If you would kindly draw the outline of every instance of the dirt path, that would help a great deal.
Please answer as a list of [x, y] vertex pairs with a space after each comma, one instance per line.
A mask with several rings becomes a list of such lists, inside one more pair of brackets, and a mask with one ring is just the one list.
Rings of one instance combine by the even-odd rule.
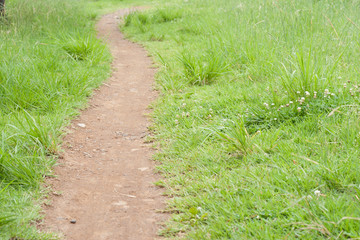
[[[90, 240], [155, 239], [159, 227], [157, 223], [163, 221], [165, 217], [156, 210], [164, 208], [164, 200], [159, 189], [152, 184], [157, 178], [153, 171], [154, 166], [151, 160], [152, 151], [149, 145], [144, 144], [144, 137], [148, 134], [147, 129], [149, 122], [144, 114], [148, 113], [147, 107], [156, 96], [152, 89], [153, 78], [155, 70], [151, 68], [152, 63], [147, 54], [141, 47], [124, 39], [118, 28], [119, 17], [125, 14], [127, 10], [121, 10], [115, 13], [106, 15], [97, 23], [98, 36], [107, 40], [114, 58], [113, 65], [114, 71], [111, 79], [98, 90], [90, 102], [90, 107], [82, 113], [80, 117], [73, 122], [70, 128], [72, 132], [65, 137], [63, 146], [65, 150], [64, 157], [55, 171], [58, 178], [50, 181], [55, 191], [62, 194], [52, 196], [51, 205], [45, 209], [46, 216], [44, 222], [45, 227], [63, 233], [67, 240]], [[71, 224], [70, 220], [77, 220]]]

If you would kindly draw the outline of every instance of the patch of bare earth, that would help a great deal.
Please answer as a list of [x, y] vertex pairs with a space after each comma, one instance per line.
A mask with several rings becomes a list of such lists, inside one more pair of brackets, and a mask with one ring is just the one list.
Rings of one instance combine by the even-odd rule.
[[159, 223], [165, 220], [166, 215], [158, 212], [165, 207], [162, 191], [152, 184], [159, 178], [154, 172], [154, 164], [151, 159], [152, 153], [151, 146], [144, 143], [144, 138], [148, 133], [147, 129], [149, 122], [145, 115], [149, 113], [148, 106], [155, 98], [156, 94], [152, 89], [153, 79], [155, 71], [152, 67], [152, 62], [143, 48], [124, 39], [118, 28], [119, 18], [129, 10], [120, 10], [115, 13], [103, 16], [97, 25], [99, 37], [105, 39], [109, 46], [114, 59], [113, 66], [114, 71], [111, 77], [94, 95], [90, 102], [90, 107], [83, 111], [80, 117], [73, 121], [70, 128], [71, 132], [65, 137], [63, 147], [64, 151], [64, 158], [59, 160], [59, 164], [55, 169], [55, 174], [59, 177], [49, 180], [55, 192], [60, 193], [51, 195], [51, 205], [44, 208], [45, 216], [42, 228], [62, 233], [67, 240], [91, 240], [154, 239], [158, 238]]

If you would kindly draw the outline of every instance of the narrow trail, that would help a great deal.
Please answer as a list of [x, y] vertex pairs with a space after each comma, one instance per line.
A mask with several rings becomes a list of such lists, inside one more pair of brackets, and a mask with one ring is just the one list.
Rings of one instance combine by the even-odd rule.
[[[65, 137], [63, 147], [65, 151], [63, 159], [58, 160], [60, 165], [55, 168], [56, 179], [49, 180], [56, 194], [51, 195], [51, 205], [45, 208], [44, 228], [64, 234], [64, 239], [73, 240], [88, 240], [157, 239], [158, 223], [164, 220], [167, 216], [156, 211], [164, 208], [164, 198], [161, 190], [151, 184], [158, 179], [153, 170], [154, 164], [151, 160], [152, 151], [150, 146], [144, 143], [144, 137], [148, 134], [147, 129], [149, 122], [145, 115], [149, 112], [148, 106], [156, 97], [156, 93], [152, 89], [153, 79], [155, 71], [152, 67], [152, 62], [143, 48], [124, 39], [118, 28], [119, 18], [129, 10], [120, 10], [115, 13], [103, 16], [97, 25], [98, 36], [107, 41], [114, 59], [112, 65], [114, 70], [111, 77], [94, 95], [88, 108], [70, 125], [71, 132]], [[77, 220], [71, 224], [70, 220]]]

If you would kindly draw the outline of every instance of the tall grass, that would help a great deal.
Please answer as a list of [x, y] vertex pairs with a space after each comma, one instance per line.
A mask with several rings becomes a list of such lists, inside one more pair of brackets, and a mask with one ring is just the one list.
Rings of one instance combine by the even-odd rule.
[[87, 96], [91, 95], [91, 91], [108, 75], [110, 57], [108, 51], [100, 41], [96, 39], [90, 14], [84, 11], [83, 2], [56, 0], [14, 0], [7, 3], [6, 18], [0, 20], [0, 127], [1, 131], [0, 154], [0, 239], [54, 239], [53, 235], [39, 232], [35, 227], [36, 223], [39, 219], [39, 210], [44, 194], [44, 190], [41, 186], [45, 177], [51, 174], [51, 168], [55, 163], [63, 128], [80, 107], [84, 107]]
[[[142, 42], [153, 54], [161, 69], [157, 76], [158, 87], [164, 92], [155, 109], [155, 132], [162, 150], [155, 158], [163, 164], [159, 168], [167, 178], [162, 183], [172, 198], [168, 211], [176, 212], [163, 234], [170, 237], [179, 236], [189, 239], [356, 239], [360, 237], [360, 192], [358, 175], [359, 163], [359, 131], [360, 69], [357, 63], [360, 56], [359, 46], [360, 22], [357, 16], [360, 9], [360, 2], [356, 0], [342, 1], [319, 0], [315, 1], [209, 0], [179, 1], [173, 0], [160, 5], [160, 9], [179, 9], [182, 17], [170, 22], [127, 22], [123, 28], [132, 39]], [[157, 9], [134, 14], [130, 18], [151, 19], [159, 13]], [[208, 71], [209, 51], [224, 58]], [[150, 36], [163, 36], [160, 42]], [[211, 78], [205, 77], [208, 72], [216, 75]]]

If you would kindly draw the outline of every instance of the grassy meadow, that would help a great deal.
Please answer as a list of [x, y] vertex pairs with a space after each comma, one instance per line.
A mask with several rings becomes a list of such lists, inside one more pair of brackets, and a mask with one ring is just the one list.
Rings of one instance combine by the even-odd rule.
[[91, 95], [92, 89], [96, 88], [109, 75], [111, 58], [106, 46], [96, 39], [93, 19], [94, 13], [83, 10], [83, 2], [66, 0], [14, 0], [6, 2], [6, 18], [0, 18], [0, 125], [1, 131], [0, 154], [0, 239], [52, 239], [56, 237], [50, 234], [40, 233], [36, 228], [36, 224], [39, 219], [40, 206], [44, 201], [44, 196], [50, 190], [43, 186], [44, 178], [52, 175], [51, 168], [56, 163], [56, 154], [59, 150], [60, 137], [63, 133], [63, 127], [69, 123], [70, 118], [77, 114], [78, 109], [85, 107], [86, 98]]
[[160, 69], [156, 77], [157, 87], [161, 92], [160, 98], [154, 105], [154, 139], [150, 139], [161, 149], [154, 158], [161, 163], [158, 168], [166, 178], [156, 184], [165, 187], [170, 199], [168, 211], [174, 214], [161, 233], [170, 238], [201, 239], [360, 239], [360, 118], [359, 114], [360, 86], [360, 39], [360, 0], [308, 0], [304, 1], [288, 0], [269, 1], [265, 0], [172, 0], [164, 3], [150, 10], [129, 14], [121, 27], [128, 37], [143, 44], [151, 53]]
[[94, 23], [98, 15], [121, 7], [139, 5], [152, 6], [149, 10], [133, 13], [125, 18], [121, 28], [129, 38], [145, 45], [159, 67], [155, 85], [162, 94], [153, 106], [153, 138], [148, 138], [160, 149], [155, 158], [165, 179], [156, 183], [165, 188], [170, 200], [167, 211], [173, 215], [160, 234], [172, 239], [360, 239], [360, 118], [359, 114], [360, 88], [360, 37], [360, 0], [276, 0], [122, 0], [9, 0], [6, 5], [7, 17], [0, 19], [0, 126], [1, 130], [0, 161], [0, 239], [55, 239], [55, 235], [41, 232], [36, 228], [44, 198], [50, 189], [43, 186], [44, 178], [52, 175], [51, 167], [55, 164], [64, 128], [86, 103], [87, 96], [109, 75], [111, 57], [105, 45], [95, 38]]

